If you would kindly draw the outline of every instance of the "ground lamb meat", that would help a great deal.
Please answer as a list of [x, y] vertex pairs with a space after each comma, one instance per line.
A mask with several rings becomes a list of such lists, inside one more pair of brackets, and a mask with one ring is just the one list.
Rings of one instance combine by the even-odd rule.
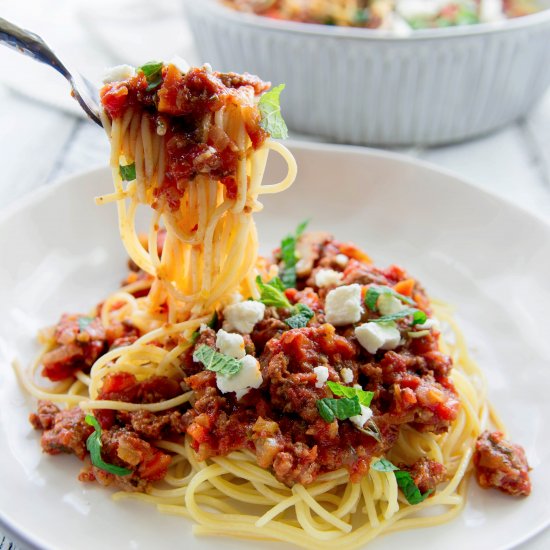
[[37, 406], [37, 412], [29, 414], [29, 421], [34, 428], [38, 430], [49, 430], [54, 426], [55, 420], [55, 416], [61, 411], [58, 407], [50, 401], [46, 400], [39, 400]]
[[401, 470], [408, 471], [411, 475], [415, 484], [422, 494], [436, 489], [437, 485], [445, 479], [446, 473], [446, 468], [440, 463], [424, 457], [416, 461], [412, 466], [402, 465], [399, 466]]
[[476, 443], [476, 448], [473, 459], [476, 470], [476, 476], [481, 488], [495, 488], [513, 496], [528, 496], [532, 490], [528, 472], [530, 468], [523, 448], [505, 439], [503, 433], [498, 431], [491, 432], [485, 431], [479, 437]]
[[42, 362], [43, 366], [42, 375], [53, 381], [59, 381], [73, 375], [78, 370], [88, 371], [93, 364], [107, 349], [107, 340], [105, 331], [99, 317], [92, 318], [81, 315], [64, 314], [55, 328], [54, 333], [55, 348], [44, 355]]
[[[52, 455], [64, 453], [74, 454], [82, 460], [86, 455], [86, 441], [94, 429], [85, 422], [85, 413], [78, 407], [74, 407], [69, 409], [58, 411], [53, 418], [53, 426], [49, 415], [43, 416], [46, 426], [51, 426], [42, 433], [41, 443], [44, 452]], [[39, 420], [41, 412], [56, 407], [50, 402], [41, 402], [37, 416]]]

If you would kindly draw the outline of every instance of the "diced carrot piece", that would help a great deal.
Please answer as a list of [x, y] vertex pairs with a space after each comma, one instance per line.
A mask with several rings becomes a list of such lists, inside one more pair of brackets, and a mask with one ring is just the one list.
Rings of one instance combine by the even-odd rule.
[[411, 296], [415, 285], [415, 280], [411, 278], [397, 282], [393, 289], [396, 292], [405, 296]]
[[353, 258], [363, 263], [372, 264], [372, 260], [367, 254], [352, 243], [342, 243], [339, 248], [341, 253], [351, 258]]

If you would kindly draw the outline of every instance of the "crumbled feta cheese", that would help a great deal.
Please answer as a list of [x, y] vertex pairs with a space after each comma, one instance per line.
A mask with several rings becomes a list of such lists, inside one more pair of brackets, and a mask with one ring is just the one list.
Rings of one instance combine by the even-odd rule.
[[203, 323], [200, 325], [199, 332], [201, 334], [206, 331], [209, 327], [207, 324]]
[[334, 270], [330, 269], [320, 269], [315, 276], [315, 283], [317, 287], [323, 287], [334, 286], [338, 285], [343, 277], [343, 274]]
[[336, 326], [341, 326], [354, 323], [360, 320], [362, 311], [361, 304], [361, 286], [358, 284], [352, 284], [350, 285], [342, 286], [332, 290], [327, 295], [325, 305], [326, 321]]
[[397, 313], [401, 311], [406, 308], [400, 300], [394, 296], [390, 294], [381, 294], [378, 298], [377, 302], [377, 306], [379, 311], [383, 316], [390, 315]]
[[129, 65], [118, 65], [107, 69], [106, 70], [103, 76], [103, 83], [106, 84], [113, 82], [125, 80], [132, 77], [136, 74], [135, 68]]
[[349, 257], [344, 254], [337, 254], [334, 259], [334, 260], [339, 267], [344, 268], [348, 264], [349, 258]]
[[229, 305], [224, 310], [224, 318], [223, 329], [227, 331], [236, 331], [248, 334], [252, 331], [256, 323], [263, 319], [265, 311], [265, 305], [257, 301], [248, 300], [243, 302]]
[[353, 388], [362, 390], [363, 389], [361, 385], [356, 383], [356, 384], [353, 385]]
[[343, 381], [343, 382], [347, 384], [352, 382], [353, 380], [353, 371], [349, 368], [344, 368], [340, 370], [340, 374]]
[[416, 329], [425, 330], [430, 330], [432, 329], [439, 330], [439, 322], [434, 318], [428, 318], [425, 323], [421, 324], [417, 324], [415, 327]]
[[216, 373], [216, 383], [218, 388], [222, 393], [235, 392], [238, 400], [242, 398], [250, 389], [259, 387], [263, 381], [258, 360], [254, 357], [250, 355], [245, 355], [240, 361], [242, 366], [240, 371], [234, 375], [225, 375], [220, 373]]
[[358, 427], [362, 428], [367, 421], [373, 416], [373, 411], [368, 407], [360, 404], [361, 410], [361, 414], [350, 417], [349, 420]]
[[221, 353], [237, 359], [241, 359], [246, 355], [245, 348], [244, 338], [239, 334], [226, 332], [225, 330], [221, 329], [217, 333], [216, 342], [216, 346]]
[[186, 60], [179, 56], [175, 55], [170, 59], [169, 64], [173, 65], [183, 73], [187, 73], [189, 71], [190, 67], [189, 63]]
[[390, 325], [379, 323], [369, 322], [361, 325], [355, 328], [355, 335], [359, 342], [369, 353], [374, 354], [380, 349], [389, 350], [394, 349], [400, 344], [400, 333], [398, 329]]
[[317, 379], [315, 386], [316, 388], [320, 388], [325, 384], [328, 379], [329, 373], [328, 368], [325, 366], [318, 366], [313, 369]]

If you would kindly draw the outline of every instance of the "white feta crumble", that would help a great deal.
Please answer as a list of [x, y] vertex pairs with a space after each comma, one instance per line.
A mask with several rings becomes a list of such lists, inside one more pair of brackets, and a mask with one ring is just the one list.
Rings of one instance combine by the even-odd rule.
[[240, 360], [241, 366], [240, 371], [233, 375], [225, 375], [220, 373], [216, 373], [216, 383], [218, 388], [222, 393], [235, 392], [238, 400], [242, 398], [251, 388], [257, 388], [262, 384], [263, 380], [260, 369], [260, 365], [257, 359], [250, 355], [246, 355]]
[[392, 315], [401, 311], [407, 307], [399, 300], [399, 299], [392, 295], [383, 293], [378, 297], [377, 304], [378, 309], [381, 315], [385, 316], [388, 315]]
[[354, 323], [360, 320], [362, 311], [361, 304], [361, 286], [358, 284], [353, 284], [342, 286], [332, 290], [327, 294], [325, 305], [326, 321], [336, 326], [341, 326]]
[[320, 269], [315, 275], [315, 283], [317, 287], [322, 287], [335, 286], [339, 284], [343, 277], [343, 274], [334, 270], [330, 269]]
[[245, 349], [245, 345], [243, 337], [239, 334], [226, 332], [225, 330], [221, 329], [217, 333], [216, 342], [216, 346], [222, 354], [238, 359], [242, 359], [246, 354]]
[[317, 379], [315, 386], [316, 388], [320, 388], [325, 384], [328, 379], [329, 373], [328, 368], [325, 366], [318, 366], [313, 369]]
[[265, 311], [265, 305], [257, 301], [248, 300], [243, 302], [229, 305], [224, 310], [224, 318], [223, 329], [230, 332], [235, 331], [248, 334], [251, 333], [256, 323], [263, 319]]
[[361, 410], [361, 414], [350, 417], [349, 420], [359, 428], [363, 428], [364, 424], [373, 416], [373, 411], [368, 407], [360, 404]]
[[201, 334], [207, 330], [208, 330], [209, 326], [205, 323], [203, 323], [200, 325], [199, 332]]
[[424, 330], [429, 330], [434, 329], [439, 330], [439, 322], [434, 318], [429, 318], [422, 324], [418, 324], [414, 327], [417, 329]]
[[379, 323], [369, 322], [361, 325], [355, 328], [355, 335], [359, 342], [369, 353], [374, 354], [380, 349], [389, 350], [394, 349], [400, 344], [400, 333], [398, 329], [390, 325]]
[[352, 369], [346, 367], [340, 370], [340, 374], [342, 379], [344, 383], [348, 384], [352, 382], [353, 380], [353, 373]]
[[175, 55], [170, 59], [169, 64], [173, 65], [179, 70], [183, 73], [187, 73], [189, 71], [190, 67], [189, 63], [183, 58], [180, 56]]
[[361, 385], [356, 383], [356, 384], [353, 385], [353, 388], [361, 390], [363, 389]]
[[347, 265], [349, 261], [349, 257], [344, 254], [339, 253], [335, 256], [334, 260], [339, 267], [343, 268]]
[[118, 65], [109, 68], [105, 70], [103, 77], [103, 83], [106, 84], [113, 82], [121, 81], [133, 77], [136, 73], [135, 68], [129, 65]]

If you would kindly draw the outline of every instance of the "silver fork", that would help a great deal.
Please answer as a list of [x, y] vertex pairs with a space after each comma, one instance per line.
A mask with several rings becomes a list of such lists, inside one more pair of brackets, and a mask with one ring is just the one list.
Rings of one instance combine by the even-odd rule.
[[69, 81], [72, 89], [71, 95], [75, 98], [81, 107], [94, 122], [101, 126], [98, 89], [88, 80], [78, 73], [71, 73], [52, 50], [40, 36], [19, 27], [0, 17], [0, 42], [13, 49], [36, 60], [54, 68]]

